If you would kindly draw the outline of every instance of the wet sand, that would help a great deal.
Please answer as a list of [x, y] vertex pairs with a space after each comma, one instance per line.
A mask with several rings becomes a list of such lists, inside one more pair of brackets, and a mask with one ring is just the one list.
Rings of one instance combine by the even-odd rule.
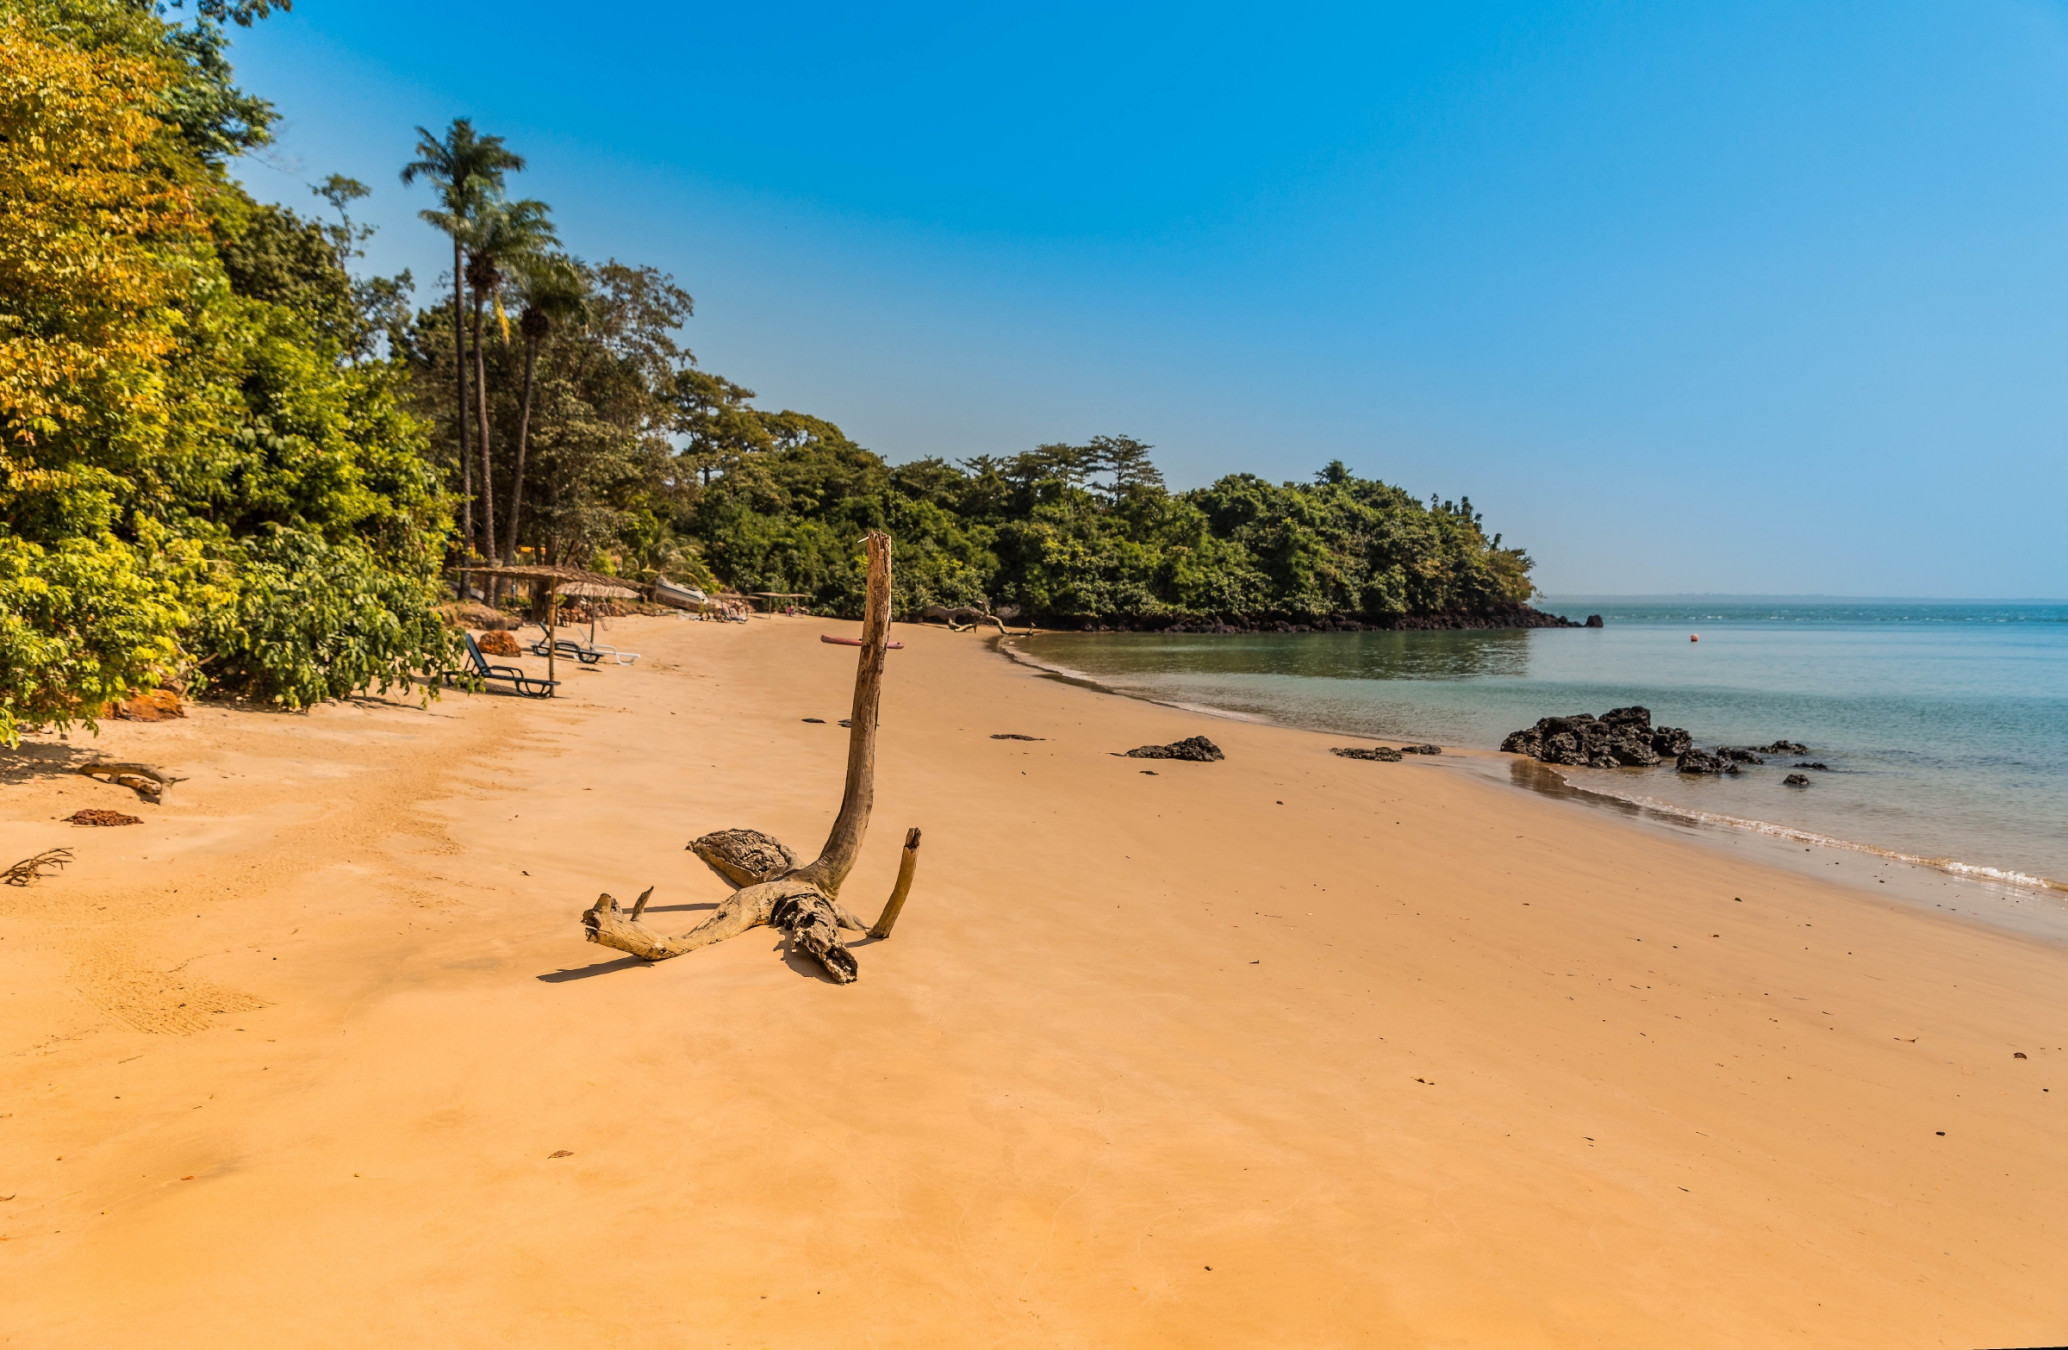
[[[650, 917], [685, 929], [728, 890], [681, 847], [698, 832], [745, 824], [814, 854], [836, 809], [855, 652], [816, 641], [855, 625], [767, 618], [744, 626], [620, 620], [607, 640], [647, 653], [637, 667], [571, 671], [551, 705], [497, 695], [330, 706], [304, 716], [200, 706], [187, 720], [37, 742], [47, 765], [90, 749], [187, 774], [155, 809], [123, 789], [17, 766], [0, 779], [0, 863], [60, 844], [79, 854], [63, 875], [0, 893], [0, 1197], [0, 1346], [1028, 1346], [1967, 1346], [2059, 1343], [2068, 1332], [2061, 1097], [2068, 1093], [2068, 948], [1901, 906], [1421, 762], [1348, 762], [1312, 733], [1200, 717], [1067, 685], [1004, 661], [973, 636], [900, 626], [888, 671], [877, 811], [844, 901], [872, 915], [891, 885], [904, 826], [926, 829], [919, 881], [894, 940], [858, 945], [862, 981], [834, 987], [763, 931], [651, 968], [581, 941], [580, 909], [657, 884]], [[1205, 732], [1228, 751], [1224, 764], [1141, 763], [1108, 752]], [[139, 827], [89, 831], [53, 819], [91, 805], [145, 816]]]

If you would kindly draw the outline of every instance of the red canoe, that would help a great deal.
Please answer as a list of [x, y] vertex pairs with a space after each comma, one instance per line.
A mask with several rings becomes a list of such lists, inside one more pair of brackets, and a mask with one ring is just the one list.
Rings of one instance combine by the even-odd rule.
[[[824, 643], [859, 647], [863, 645], [860, 639], [835, 636], [828, 634], [821, 634], [820, 640]], [[902, 650], [904, 645], [902, 642], [893, 641], [886, 644], [887, 649]]]

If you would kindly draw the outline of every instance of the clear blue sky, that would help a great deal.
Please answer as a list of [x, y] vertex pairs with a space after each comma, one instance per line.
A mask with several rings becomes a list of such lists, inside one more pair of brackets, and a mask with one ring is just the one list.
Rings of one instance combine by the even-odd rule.
[[557, 5], [298, 0], [296, 11], [239, 36], [239, 78], [285, 114], [279, 145], [242, 172], [260, 196], [308, 204], [305, 185], [337, 170], [374, 185], [372, 264], [433, 281], [448, 258], [395, 178], [419, 125], [468, 114], [531, 159], [512, 189], [550, 201], [575, 252], [663, 266], [697, 297], [689, 340], [703, 365], [758, 390], [765, 405], [817, 412], [892, 459], [1006, 452], [1107, 431], [1145, 438], [1179, 487], [1239, 469], [1295, 479], [1334, 457], [1421, 494], [1469, 495], [1495, 528], [1532, 549], [1546, 590], [1595, 593], [1703, 591], [2014, 597], [2068, 595], [2068, 16], [2062, 3], [1475, 4], [1231, 5]]

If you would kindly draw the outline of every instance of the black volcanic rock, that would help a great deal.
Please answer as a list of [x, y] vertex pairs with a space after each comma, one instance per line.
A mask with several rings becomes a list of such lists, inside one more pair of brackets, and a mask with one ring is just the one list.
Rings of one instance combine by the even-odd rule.
[[1783, 780], [1784, 785], [1796, 787], [1806, 787], [1811, 785], [1812, 781], [1808, 775], [1800, 773], [1790, 773]]
[[1791, 766], [1796, 769], [1809, 769], [1829, 772], [1829, 765], [1819, 761], [1800, 761]]
[[1782, 739], [1778, 739], [1769, 745], [1757, 748], [1764, 753], [1777, 755], [1788, 754], [1802, 754], [1807, 753], [1807, 746], [1798, 742], [1793, 742]]
[[1719, 746], [1713, 751], [1716, 756], [1732, 763], [1761, 765], [1765, 763], [1764, 758], [1755, 750], [1745, 747], [1737, 747]]
[[1501, 743], [1503, 751], [1525, 754], [1547, 763], [1585, 767], [1653, 766], [1660, 761], [1648, 710], [1635, 706], [1613, 710], [1603, 718], [1582, 714], [1540, 719], [1535, 726], [1512, 733]]
[[1400, 750], [1382, 746], [1371, 747], [1331, 747], [1331, 753], [1341, 757], [1361, 760], [1385, 762], [1400, 762], [1404, 756]]
[[1418, 745], [1408, 745], [1400, 747], [1402, 753], [1430, 756], [1443, 754], [1442, 747], [1434, 744], [1422, 744]]
[[1594, 614], [1586, 617], [1582, 627], [1592, 629], [1604, 628], [1603, 616]]
[[1697, 749], [1691, 748], [1677, 756], [1676, 766], [1679, 772], [1684, 774], [1705, 775], [1735, 774], [1738, 770], [1736, 764], [1719, 756]]
[[1224, 760], [1224, 753], [1204, 736], [1195, 736], [1165, 745], [1146, 745], [1124, 752], [1125, 757], [1152, 759], [1166, 759], [1207, 762]]
[[1656, 727], [1652, 734], [1652, 747], [1661, 756], [1677, 756], [1692, 748], [1693, 743], [1691, 734], [1684, 729], [1669, 727]]
[[1617, 729], [1611, 736], [1609, 748], [1611, 754], [1618, 764], [1633, 767], [1652, 767], [1660, 763], [1661, 757], [1654, 745], [1651, 730], [1626, 728]]

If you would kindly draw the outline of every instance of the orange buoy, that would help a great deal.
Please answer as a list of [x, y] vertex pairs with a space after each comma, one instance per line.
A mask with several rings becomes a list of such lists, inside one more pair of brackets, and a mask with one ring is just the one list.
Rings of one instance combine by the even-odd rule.
[[1699, 642], [1699, 634], [1690, 634], [1690, 642]]

